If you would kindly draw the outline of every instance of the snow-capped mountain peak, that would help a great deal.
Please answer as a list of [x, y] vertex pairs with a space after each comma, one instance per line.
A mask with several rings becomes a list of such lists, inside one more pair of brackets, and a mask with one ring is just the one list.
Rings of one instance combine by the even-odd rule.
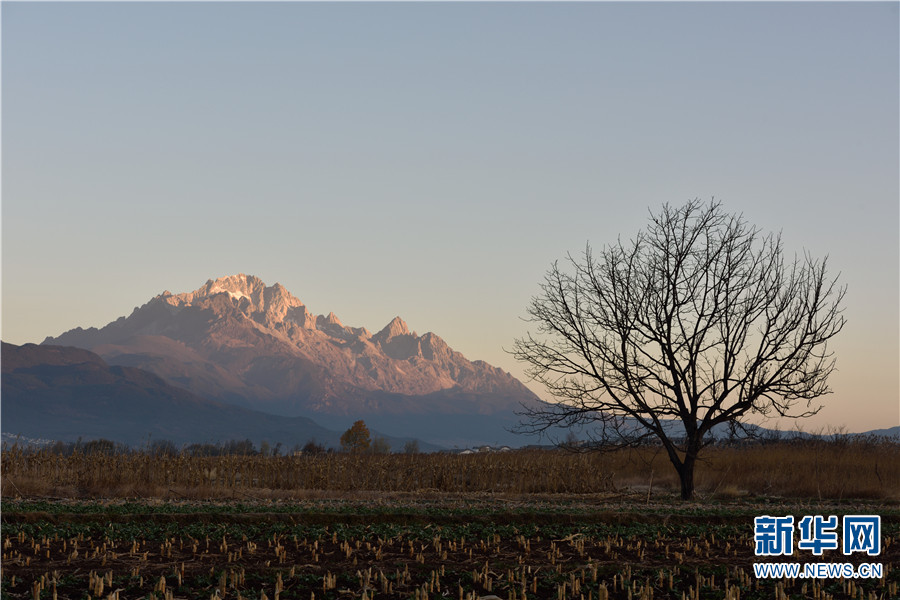
[[520, 402], [536, 400], [533, 394], [512, 376], [481, 361], [471, 362], [432, 332], [419, 337], [398, 315], [373, 336], [366, 328], [346, 326], [333, 312], [317, 316], [280, 284], [268, 286], [256, 276], [239, 274], [210, 280], [193, 292], [159, 294], [137, 310], [100, 329], [75, 329], [43, 343], [76, 346], [93, 350], [110, 362], [138, 366], [212, 399], [238, 401], [247, 406], [269, 410], [277, 405], [284, 414], [302, 410], [349, 414], [357, 413], [426, 410], [427, 406], [409, 399], [449, 393], [461, 394], [490, 412], [490, 405], [518, 408]]

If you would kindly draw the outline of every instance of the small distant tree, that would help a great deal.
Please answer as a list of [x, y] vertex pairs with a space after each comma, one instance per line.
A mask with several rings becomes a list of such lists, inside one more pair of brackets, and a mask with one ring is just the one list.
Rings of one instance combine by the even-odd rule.
[[316, 442], [315, 439], [311, 439], [300, 449], [303, 454], [320, 454], [325, 453], [326, 449], [322, 444]]
[[570, 430], [567, 433], [565, 440], [561, 445], [562, 449], [573, 451], [577, 451], [583, 443], [578, 439], [577, 435], [574, 431]]
[[107, 439], [101, 438], [102, 439], [92, 440], [84, 444], [80, 450], [85, 454], [91, 454], [114, 455], [117, 451], [117, 445], [112, 441]]
[[391, 447], [389, 443], [386, 438], [382, 437], [376, 437], [372, 445], [372, 452], [375, 454], [389, 454], [391, 451]]
[[417, 454], [420, 452], [419, 445], [417, 440], [411, 440], [406, 442], [404, 446], [404, 450], [403, 450], [405, 454]]
[[183, 452], [189, 456], [202, 456], [206, 457], [219, 456], [224, 452], [222, 446], [210, 443], [196, 443], [188, 445]]
[[247, 439], [243, 440], [230, 440], [223, 445], [223, 454], [228, 455], [254, 455], [257, 453], [251, 440]]
[[171, 440], [153, 440], [149, 449], [151, 455], [158, 456], [174, 456], [178, 454], [179, 450], [177, 446]]
[[53, 454], [65, 456], [70, 456], [73, 452], [75, 448], [75, 444], [71, 442], [56, 441], [51, 445], [47, 447], [48, 451]]
[[371, 444], [371, 439], [369, 431], [363, 420], [358, 420], [341, 436], [340, 441], [343, 450], [351, 453], [364, 452], [368, 450]]

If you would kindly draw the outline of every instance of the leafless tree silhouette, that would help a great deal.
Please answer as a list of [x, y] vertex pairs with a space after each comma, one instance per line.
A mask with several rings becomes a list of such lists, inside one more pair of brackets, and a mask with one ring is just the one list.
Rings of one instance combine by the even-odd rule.
[[[537, 329], [516, 340], [512, 354], [528, 365], [528, 373], [556, 398], [556, 402], [525, 409], [520, 430], [534, 434], [560, 426], [587, 426], [596, 445], [631, 445], [658, 438], [679, 475], [682, 499], [692, 499], [694, 491], [694, 467], [701, 449], [711, 441], [710, 430], [723, 423], [733, 432], [747, 428], [741, 419], [749, 415], [807, 417], [821, 409], [811, 401], [831, 392], [826, 381], [836, 364], [827, 344], [844, 326], [841, 304], [847, 290], [826, 274], [827, 258], [817, 262], [808, 254], [785, 261], [780, 235], [764, 235], [738, 215], [726, 214], [720, 202], [694, 200], [679, 208], [666, 205], [632, 241], [607, 245], [596, 256], [589, 245], [581, 257], [568, 256], [566, 272], [555, 262], [528, 308], [528, 319]], [[682, 423], [683, 429], [670, 427], [673, 421]]]

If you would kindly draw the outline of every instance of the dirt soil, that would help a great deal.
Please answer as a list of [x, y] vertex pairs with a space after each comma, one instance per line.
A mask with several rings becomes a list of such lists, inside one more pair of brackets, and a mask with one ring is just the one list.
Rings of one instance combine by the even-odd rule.
[[[649, 598], [664, 599], [733, 597], [738, 589], [742, 598], [773, 598], [778, 582], [753, 578], [752, 517], [734, 511], [715, 514], [690, 514], [620, 506], [605, 510], [561, 512], [521, 509], [479, 514], [426, 514], [403, 506], [375, 514], [350, 514], [325, 511], [296, 513], [265, 510], [250, 512], [143, 513], [18, 511], [3, 512], [1, 591], [4, 598], [303, 598], [517, 598]], [[782, 581], [780, 590], [798, 598], [858, 597], [860, 587], [877, 598], [897, 598], [900, 540], [889, 534], [877, 559], [888, 572], [882, 580], [826, 581]], [[827, 552], [821, 559], [796, 553], [789, 561], [847, 561], [840, 552]], [[891, 515], [886, 529], [896, 528], [896, 517]], [[853, 557], [851, 563], [868, 562], [871, 557]]]

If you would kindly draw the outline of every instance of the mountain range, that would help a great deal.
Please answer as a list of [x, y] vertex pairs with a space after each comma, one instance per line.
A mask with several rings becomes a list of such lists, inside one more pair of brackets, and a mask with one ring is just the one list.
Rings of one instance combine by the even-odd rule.
[[[337, 447], [340, 433], [356, 420], [363, 418], [375, 435], [385, 436], [394, 449], [416, 437], [422, 450], [506, 444], [519, 447], [539, 440], [510, 433], [519, 422], [518, 410], [541, 401], [510, 374], [481, 361], [470, 361], [433, 333], [417, 334], [398, 316], [374, 334], [365, 328], [345, 326], [334, 313], [316, 315], [280, 284], [268, 286], [257, 277], [240, 274], [208, 281], [193, 292], [174, 294], [166, 291], [102, 328], [77, 328], [47, 339], [39, 346], [2, 344], [3, 432], [35, 438], [68, 440], [101, 437], [138, 445], [150, 437], [184, 443], [249, 439], [291, 445], [311, 440]], [[562, 440], [567, 431], [558, 429], [553, 435]], [[673, 432], [682, 426], [672, 421]], [[898, 435], [895, 427], [885, 435]]]
[[147, 441], [166, 440], [181, 444], [250, 439], [257, 444], [264, 440], [291, 446], [312, 440], [332, 446], [338, 446], [339, 434], [302, 417], [285, 418], [211, 401], [169, 384], [157, 376], [138, 368], [109, 365], [93, 352], [71, 347], [26, 345], [20, 346], [2, 343], [2, 364], [3, 429], [13, 435], [63, 441], [104, 438], [136, 446], [146, 445]]
[[200, 399], [281, 416], [310, 418], [327, 427], [341, 429], [357, 418], [389, 435], [417, 438], [446, 447], [495, 443], [528, 443], [507, 430], [519, 420], [514, 411], [540, 400], [510, 374], [479, 360], [471, 361], [452, 349], [436, 333], [417, 334], [398, 316], [374, 334], [365, 328], [345, 326], [334, 313], [316, 315], [279, 283], [269, 286], [255, 276], [241, 274], [208, 281], [194, 292], [175, 294], [165, 291], [130, 313], [101, 328], [77, 328], [44, 340], [42, 346], [69, 346], [93, 351], [111, 367], [134, 368], [151, 373], [170, 386], [182, 389]]

